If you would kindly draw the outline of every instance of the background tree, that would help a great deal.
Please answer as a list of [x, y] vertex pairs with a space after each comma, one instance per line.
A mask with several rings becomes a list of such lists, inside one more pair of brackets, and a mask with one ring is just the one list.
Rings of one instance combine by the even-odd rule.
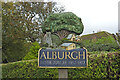
[[15, 8], [13, 5], [13, 3], [2, 3], [2, 9], [3, 7], [2, 16], [2, 52], [3, 58], [2, 56], [3, 62], [6, 62], [20, 60], [25, 54], [25, 50], [26, 52], [25, 48], [26, 49], [24, 45], [25, 41], [25, 37], [23, 33], [24, 33], [24, 31], [21, 25], [20, 24], [19, 20], [16, 20], [20, 18], [19, 17], [21, 18], [21, 15], [17, 14], [16, 15]]
[[[62, 7], [57, 9], [56, 4], [57, 6], [57, 3], [51, 2], [15, 2], [17, 3], [10, 2], [6, 3], [2, 2], [2, 37], [3, 37], [2, 41], [3, 49], [2, 47], [3, 53], [3, 62], [6, 58], [7, 60], [7, 62], [19, 60], [21, 60], [22, 57], [25, 56], [25, 52], [26, 54], [29, 47], [29, 43], [33, 42], [38, 41], [41, 36], [41, 39], [43, 35], [41, 31], [41, 24], [47, 17], [49, 15], [52, 13], [57, 12], [56, 10], [65, 10]], [[59, 12], [61, 11], [58, 11]], [[12, 56], [13, 55], [15, 56]]]

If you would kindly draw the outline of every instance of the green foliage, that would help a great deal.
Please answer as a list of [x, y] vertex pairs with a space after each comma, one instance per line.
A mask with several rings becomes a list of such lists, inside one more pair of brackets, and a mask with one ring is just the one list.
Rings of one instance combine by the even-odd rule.
[[88, 64], [88, 68], [80, 69], [69, 69], [69, 78], [72, 78], [74, 74], [74, 78], [90, 78], [88, 79], [93, 78], [117, 78], [117, 80], [120, 76], [119, 71], [120, 69], [118, 67], [120, 59], [119, 60], [120, 56], [120, 53], [119, 52], [117, 53], [112, 53], [104, 54], [106, 53], [100, 54], [90, 55], [89, 58]]
[[[8, 34], [6, 35], [9, 36], [7, 35], [11, 36], [16, 37], [20, 39], [24, 39], [33, 42], [37, 41], [35, 40], [41, 37], [41, 36], [39, 35], [40, 29], [39, 25], [42, 24], [43, 21], [52, 13], [57, 12], [61, 12], [65, 10], [63, 8], [60, 4], [60, 7], [56, 7], [57, 3], [53, 2], [22, 2], [18, 3], [20, 2], [14, 2], [16, 3], [10, 2], [6, 3], [2, 2], [2, 16], [3, 22], [2, 20], [3, 26], [3, 31]], [[39, 18], [34, 17], [36, 16], [37, 14]]]
[[[113, 52], [115, 53], [106, 53], [96, 54], [92, 54], [88, 56], [88, 68], [82, 68], [68, 69], [68, 78], [78, 79], [80, 78], [84, 78], [88, 79], [93, 78], [101, 78], [99, 79], [106, 78], [104, 79], [109, 78], [114, 78], [118, 79], [120, 76], [119, 72], [120, 70], [119, 66], [120, 58], [120, 52], [115, 52], [117, 53]], [[58, 78], [58, 69], [48, 69], [38, 68], [38, 64], [37, 60], [27, 60], [29, 61], [24, 61], [16, 62], [12, 63], [2, 64], [2, 74], [3, 78]]]
[[[57, 12], [64, 11], [63, 6], [61, 9], [61, 5], [58, 9], [57, 5], [56, 7], [57, 3], [51, 2], [14, 2], [16, 3], [10, 2], [6, 2], [8, 3], [2, 2], [2, 39], [0, 35], [0, 40], [2, 40], [2, 46], [3, 54], [2, 52], [3, 58], [3, 62], [11, 62], [21, 60], [26, 54], [29, 48], [29, 44], [28, 42], [34, 42], [40, 38], [42, 39], [43, 37], [43, 33], [41, 32], [40, 34], [40, 29], [39, 25], [46, 19], [46, 17], [52, 13]], [[40, 17], [38, 18], [34, 17], [37, 15]], [[0, 31], [1, 33], [1, 28]], [[1, 48], [1, 44], [0, 46]], [[28, 46], [26, 46], [27, 44]]]
[[52, 39], [52, 43], [57, 45], [58, 47], [60, 45], [62, 41], [60, 39], [57, 35], [53, 35], [52, 33], [51, 37]]
[[[27, 54], [27, 50], [29, 47], [28, 48], [29, 44], [29, 42], [28, 44], [25, 40], [26, 37], [25, 36], [24, 30], [25, 32], [24, 28], [25, 29], [22, 25], [24, 21], [23, 22], [22, 15], [18, 14], [21, 12], [17, 11], [17, 10], [15, 6], [13, 6], [18, 4], [16, 2], [15, 4], [10, 2], [11, 3], [6, 3], [2, 2], [2, 51], [3, 59], [2, 57], [3, 62], [11, 62], [21, 60], [23, 56], [24, 58], [25, 54], [26, 52]], [[17, 18], [22, 19], [21, 21], [17, 20], [19, 19]]]
[[31, 46], [29, 51], [25, 57], [22, 59], [24, 60], [37, 59], [38, 57], [38, 52], [40, 48], [40, 46], [38, 42], [34, 42], [32, 46]]
[[117, 39], [120, 45], [120, 34], [118, 33], [116, 33], [117, 37]]
[[112, 36], [107, 36], [109, 37], [103, 37], [100, 39], [84, 40], [81, 41], [88, 50], [89, 51], [114, 51], [115, 49], [119, 49], [119, 46], [118, 45]]
[[65, 38], [64, 38], [61, 40], [63, 43], [68, 42], [69, 42], [69, 39]]
[[77, 34], [81, 34], [82, 33], [84, 28], [82, 23], [81, 19], [71, 12], [66, 12], [64, 13], [58, 13], [52, 14], [46, 19], [42, 25], [42, 28], [43, 32], [50, 31], [53, 33], [61, 30], [67, 30], [73, 32]]
[[3, 46], [2, 49], [2, 61], [6, 63], [7, 62], [13, 62], [22, 60], [22, 59], [26, 54], [24, 53], [27, 53], [29, 48], [30, 44], [23, 42], [25, 41], [18, 40], [14, 40], [8, 39], [8, 41], [3, 43], [2, 46]]
[[99, 32], [92, 34], [85, 35], [81, 36], [81, 39], [86, 40], [99, 39], [103, 38], [101, 37], [106, 37], [111, 36], [113, 35], [105, 31], [100, 31], [102, 32]]
[[48, 43], [43, 43], [39, 45], [43, 46], [41, 47], [48, 47]]
[[3, 68], [2, 73], [2, 77], [5, 78], [57, 78], [58, 76], [58, 70], [56, 69], [43, 69], [42, 67], [42, 69], [38, 67], [38, 60], [31, 60], [29, 61], [23, 61], [11, 63], [5, 64], [2, 65], [2, 70]]

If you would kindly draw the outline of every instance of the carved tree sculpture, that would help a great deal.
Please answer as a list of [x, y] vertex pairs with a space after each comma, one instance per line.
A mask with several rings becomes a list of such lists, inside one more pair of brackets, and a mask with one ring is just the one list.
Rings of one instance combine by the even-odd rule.
[[76, 15], [71, 12], [66, 12], [64, 13], [58, 13], [52, 14], [48, 17], [47, 18], [42, 25], [42, 29], [44, 33], [48, 32], [52, 32], [50, 33], [58, 35], [60, 39], [62, 39], [66, 37], [71, 33], [74, 33], [80, 35], [83, 31], [84, 27], [82, 21], [80, 20], [82, 19], [76, 16]]

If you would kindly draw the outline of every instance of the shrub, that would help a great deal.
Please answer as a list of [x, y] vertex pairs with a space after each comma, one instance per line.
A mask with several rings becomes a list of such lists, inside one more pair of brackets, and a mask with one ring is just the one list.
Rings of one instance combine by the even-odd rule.
[[24, 58], [29, 49], [29, 46], [32, 45], [24, 41], [18, 40], [7, 40], [10, 42], [5, 42], [3, 43], [2, 52], [2, 59], [3, 63], [12, 62], [18, 61], [22, 60], [23, 56]]
[[101, 39], [97, 39], [96, 41], [96, 39], [90, 40], [83, 40], [81, 41], [88, 50], [89, 51], [113, 51], [119, 49], [119, 47], [117, 43], [116, 42], [113, 37], [109, 36], [107, 37], [102, 37]]
[[40, 48], [40, 46], [38, 42], [34, 42], [30, 48], [29, 52], [27, 54], [23, 59], [24, 60], [37, 59], [38, 57], [38, 52]]

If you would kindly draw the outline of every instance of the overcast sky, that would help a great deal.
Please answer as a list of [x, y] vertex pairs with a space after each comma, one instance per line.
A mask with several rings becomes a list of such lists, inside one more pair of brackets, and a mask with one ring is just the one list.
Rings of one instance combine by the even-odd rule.
[[118, 3], [120, 0], [58, 0], [56, 1], [65, 6], [66, 12], [72, 12], [82, 19], [83, 25], [84, 23], [84, 29], [85, 27], [83, 34], [81, 35], [93, 33], [94, 30], [95, 32], [102, 31], [106, 31], [111, 33], [115, 33], [118, 32]]

